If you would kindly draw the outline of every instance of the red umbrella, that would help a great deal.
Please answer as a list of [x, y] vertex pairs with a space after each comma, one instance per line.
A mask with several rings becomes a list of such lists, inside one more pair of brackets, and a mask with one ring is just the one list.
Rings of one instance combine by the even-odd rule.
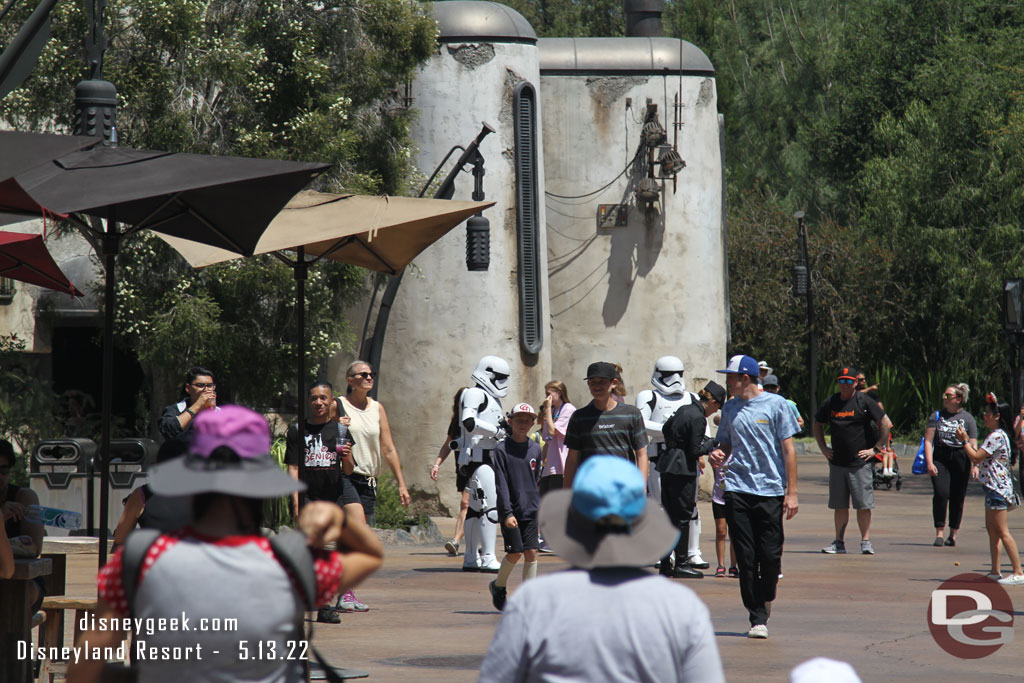
[[42, 236], [38, 235], [0, 231], [0, 276], [25, 282], [76, 296], [82, 295], [66, 277], [54, 261], [44, 244]]

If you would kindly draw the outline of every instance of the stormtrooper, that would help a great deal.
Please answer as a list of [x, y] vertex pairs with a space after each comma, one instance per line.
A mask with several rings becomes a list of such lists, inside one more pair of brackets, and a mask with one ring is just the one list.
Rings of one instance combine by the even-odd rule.
[[499, 399], [507, 396], [510, 371], [508, 362], [496, 356], [485, 356], [479, 362], [472, 375], [475, 386], [465, 389], [460, 396], [459, 412], [462, 431], [460, 439], [461, 449], [458, 460], [460, 470], [467, 478], [467, 490], [471, 493], [465, 526], [466, 547], [462, 571], [499, 572], [500, 564], [495, 555], [495, 544], [498, 525], [497, 495], [494, 471], [491, 462], [491, 452], [506, 435], [505, 421]]
[[[655, 390], [645, 390], [638, 393], [636, 405], [642, 414], [651, 444], [648, 449], [649, 462], [648, 493], [656, 502], [661, 500], [660, 476], [656, 469], [656, 463], [665, 446], [662, 426], [679, 408], [697, 400], [690, 392], [686, 391], [683, 378], [685, 368], [682, 360], [673, 356], [663, 356], [657, 360], [650, 380]], [[694, 515], [690, 522], [690, 533], [687, 563], [696, 568], [705, 568], [709, 566], [700, 555], [699, 538], [701, 522], [695, 505]]]

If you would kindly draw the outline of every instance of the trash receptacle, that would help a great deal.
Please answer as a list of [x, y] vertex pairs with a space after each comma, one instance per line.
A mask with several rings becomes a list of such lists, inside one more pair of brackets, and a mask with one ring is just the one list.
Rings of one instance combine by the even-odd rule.
[[[88, 516], [89, 488], [92, 480], [90, 475], [92, 462], [97, 450], [95, 442], [84, 437], [41, 441], [32, 451], [30, 463], [30, 488], [36, 493], [42, 506], [78, 512], [87, 518], [86, 529], [94, 528], [94, 520]], [[68, 535], [69, 531], [65, 529], [48, 528], [47, 533], [51, 535]]]
[[[156, 456], [160, 445], [152, 439], [144, 438], [123, 438], [111, 440], [111, 457], [108, 470], [109, 474], [110, 488], [108, 503], [108, 524], [111, 534], [116, 527], [124, 507], [124, 502], [133, 490], [147, 483], [149, 468], [156, 463]], [[94, 474], [96, 478], [95, 517], [97, 524], [100, 517], [99, 474], [98, 469]]]

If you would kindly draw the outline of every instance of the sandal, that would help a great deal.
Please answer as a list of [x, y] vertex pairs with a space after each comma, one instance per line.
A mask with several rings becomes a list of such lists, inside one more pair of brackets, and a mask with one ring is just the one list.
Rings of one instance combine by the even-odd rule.
[[719, 565], [716, 570], [714, 576], [717, 577], [726, 577], [726, 567]]

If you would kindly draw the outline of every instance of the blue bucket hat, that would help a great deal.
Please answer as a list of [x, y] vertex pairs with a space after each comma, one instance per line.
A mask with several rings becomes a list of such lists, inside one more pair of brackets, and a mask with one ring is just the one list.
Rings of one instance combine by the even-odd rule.
[[653, 564], [675, 546], [679, 533], [662, 509], [655, 505], [648, 505], [645, 483], [636, 465], [624, 458], [608, 455], [596, 455], [588, 458], [576, 473], [571, 490], [550, 491], [542, 500], [539, 519], [543, 537], [558, 554], [576, 567], [586, 569], [605, 567], [644, 567]]

